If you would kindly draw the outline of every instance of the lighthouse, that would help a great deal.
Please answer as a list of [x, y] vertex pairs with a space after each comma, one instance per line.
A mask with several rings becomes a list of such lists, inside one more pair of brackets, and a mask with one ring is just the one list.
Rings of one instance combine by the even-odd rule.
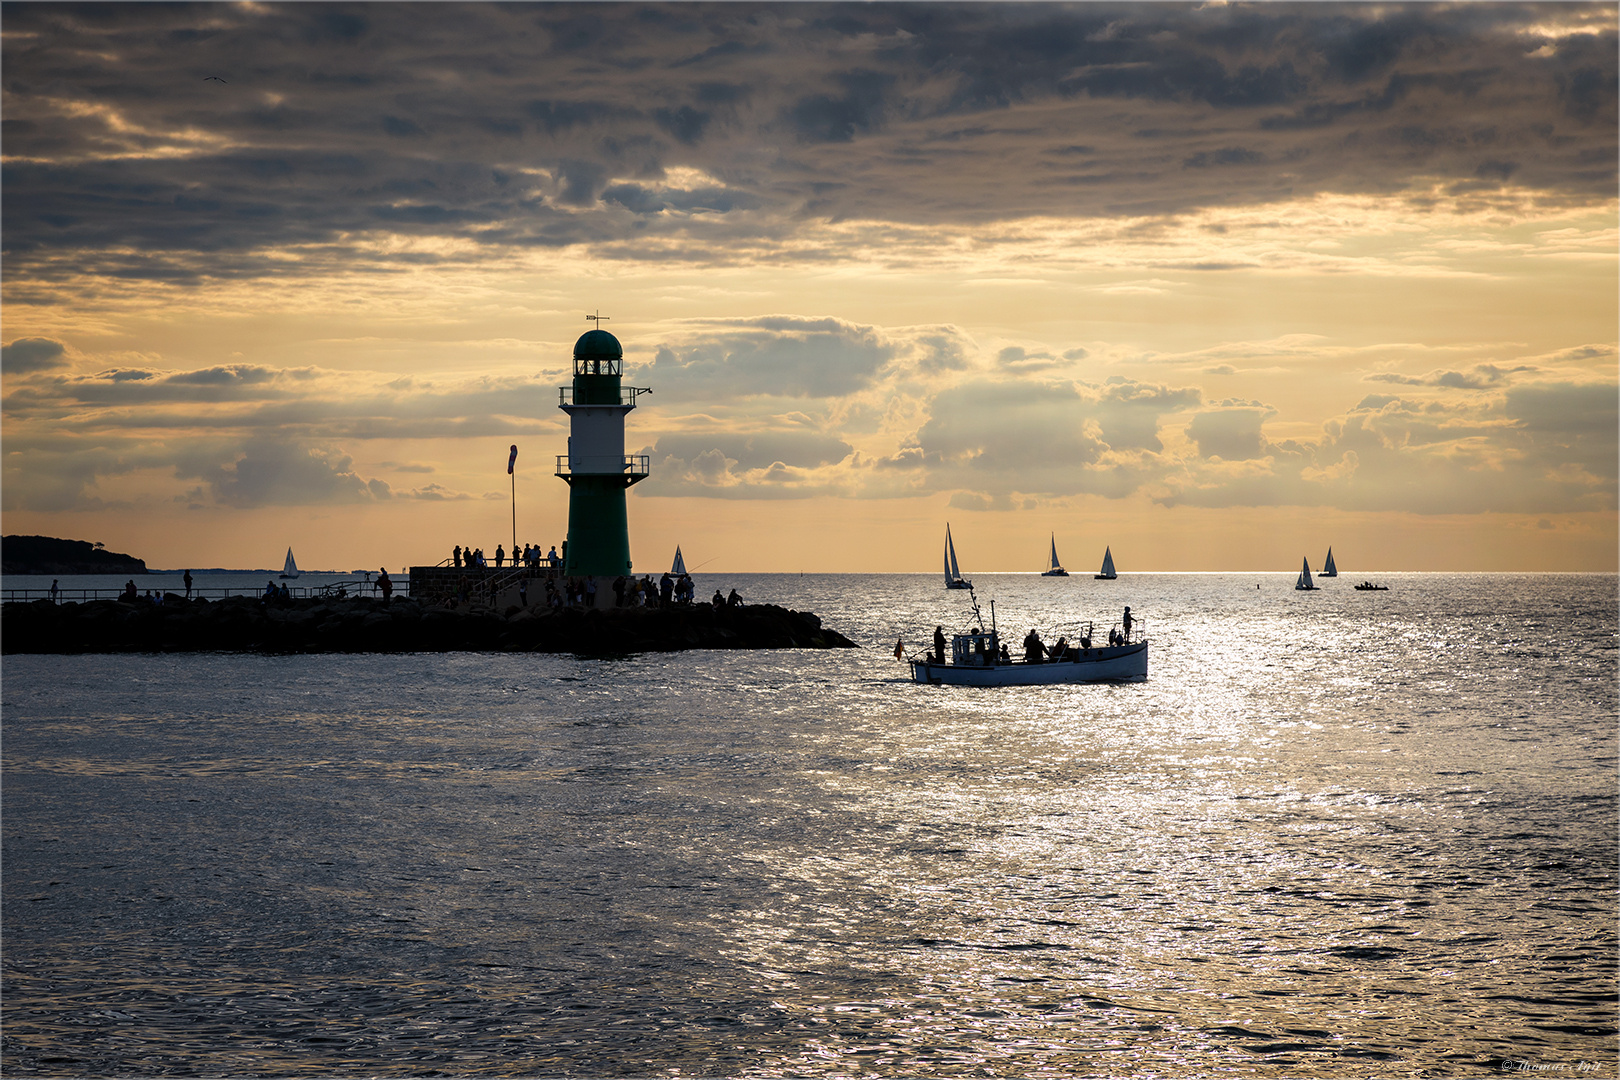
[[635, 408], [636, 396], [651, 389], [622, 386], [623, 350], [617, 338], [598, 327], [580, 337], [574, 346], [572, 386], [559, 388], [559, 407], [570, 416], [567, 454], [558, 455], [556, 474], [570, 485], [569, 512], [564, 574], [571, 576], [617, 576], [631, 573], [626, 505], [626, 489], [649, 476], [649, 456], [625, 454], [624, 417]]

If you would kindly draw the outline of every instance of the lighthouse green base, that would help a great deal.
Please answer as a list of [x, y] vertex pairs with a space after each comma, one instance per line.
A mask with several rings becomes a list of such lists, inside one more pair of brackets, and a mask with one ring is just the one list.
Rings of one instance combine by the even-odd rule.
[[564, 573], [569, 576], [613, 577], [631, 574], [626, 505], [626, 477], [619, 475], [590, 476], [577, 474], [568, 478], [570, 488], [568, 532]]

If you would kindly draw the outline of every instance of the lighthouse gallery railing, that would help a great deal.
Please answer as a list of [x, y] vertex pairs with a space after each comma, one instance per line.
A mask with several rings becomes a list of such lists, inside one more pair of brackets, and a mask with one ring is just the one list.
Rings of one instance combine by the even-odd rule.
[[606, 475], [620, 474], [632, 476], [646, 476], [650, 474], [650, 455], [623, 455], [622, 459], [610, 456], [585, 456], [573, 457], [566, 455], [557, 455], [556, 475], [565, 477], [571, 475]]

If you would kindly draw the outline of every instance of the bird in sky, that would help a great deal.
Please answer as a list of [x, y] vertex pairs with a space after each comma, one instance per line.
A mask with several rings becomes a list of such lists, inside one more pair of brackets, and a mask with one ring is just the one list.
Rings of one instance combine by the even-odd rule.
[[226, 80], [217, 76], [206, 76], [203, 81], [218, 81], [226, 85]]

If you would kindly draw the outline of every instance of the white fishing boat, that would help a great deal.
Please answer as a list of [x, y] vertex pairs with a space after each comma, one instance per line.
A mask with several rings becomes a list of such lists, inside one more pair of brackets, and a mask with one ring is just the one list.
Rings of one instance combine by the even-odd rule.
[[1111, 548], [1105, 545], [1105, 556], [1099, 573], [1093, 576], [1097, 580], [1117, 580], [1117, 575], [1111, 555]]
[[287, 552], [283, 570], [279, 577], [285, 579], [296, 579], [301, 575], [295, 561], [292, 549], [289, 547]]
[[675, 554], [670, 572], [671, 576], [677, 579], [687, 574], [687, 571], [681, 550], [678, 544]]
[[1302, 570], [1300, 575], [1296, 582], [1295, 589], [1302, 591], [1313, 591], [1318, 588], [1313, 582], [1311, 573], [1308, 564], [1308, 559], [1302, 560]]
[[1049, 568], [1043, 572], [1041, 576], [1062, 577], [1068, 576], [1068, 572], [1062, 567], [1055, 549], [1055, 532], [1052, 536], [1049, 561]]
[[[1037, 641], [1038, 648], [1027, 648], [1024, 657], [1005, 656], [996, 629], [992, 604], [992, 627], [986, 631], [980, 618], [968, 631], [951, 636], [948, 657], [930, 651], [922, 660], [905, 654], [903, 645], [897, 647], [896, 656], [905, 656], [915, 682], [922, 684], [985, 687], [1141, 682], [1147, 681], [1149, 641], [1136, 622], [1133, 636], [1118, 630], [1109, 631], [1109, 645], [1091, 645], [1092, 627], [1076, 632], [1076, 644], [1070, 645], [1064, 635], [1049, 649]], [[936, 631], [938, 641], [944, 632]]]
[[972, 589], [972, 583], [961, 576], [958, 566], [948, 522], [944, 554], [944, 565], [945, 585], [946, 589]]
[[1323, 567], [1318, 576], [1325, 578], [1336, 578], [1338, 574], [1331, 547], [1329, 547]]

